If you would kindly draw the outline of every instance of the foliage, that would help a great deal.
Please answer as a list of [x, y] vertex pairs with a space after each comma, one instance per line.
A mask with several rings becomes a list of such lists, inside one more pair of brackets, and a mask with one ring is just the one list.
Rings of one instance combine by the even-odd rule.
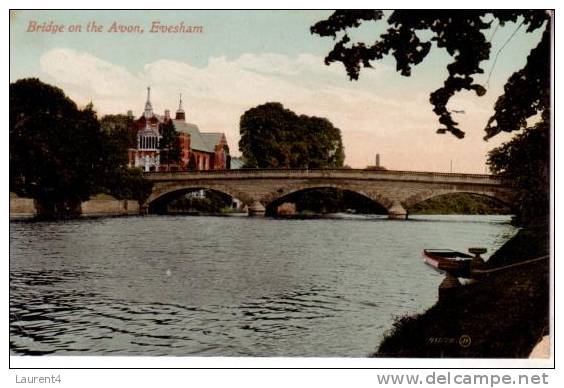
[[109, 165], [118, 166], [126, 166], [128, 163], [128, 159], [127, 150], [136, 146], [136, 131], [134, 127], [134, 122], [133, 117], [119, 114], [117, 115], [105, 115], [100, 120], [100, 126], [107, 139], [107, 147], [109, 147], [108, 156], [111, 160], [107, 161]]
[[104, 181], [104, 185], [100, 189], [101, 192], [106, 192], [118, 199], [133, 199], [143, 203], [149, 196], [152, 189], [152, 183], [144, 178], [142, 171], [138, 168], [120, 167], [116, 167], [109, 172]]
[[489, 152], [488, 163], [492, 172], [517, 186], [519, 197], [518, 202], [520, 207], [517, 212], [517, 222], [521, 224], [529, 223], [539, 219], [545, 218], [549, 216], [550, 184], [549, 164], [550, 160], [549, 149], [550, 143], [548, 118], [546, 116], [534, 126], [515, 136], [512, 140]]
[[318, 214], [336, 213], [345, 212], [352, 210], [356, 213], [363, 214], [386, 214], [387, 210], [372, 200], [354, 192], [332, 188], [320, 188], [314, 189], [299, 191], [286, 196], [275, 202], [272, 207], [275, 208], [282, 203], [294, 203], [296, 211], [302, 213], [307, 211]]
[[100, 174], [106, 155], [103, 148], [104, 137], [95, 113], [90, 105], [81, 110], [64, 93], [61, 89], [48, 85], [35, 78], [28, 78], [10, 84], [10, 122], [9, 126], [10, 140], [10, 189], [21, 196], [35, 198], [46, 213], [73, 213], [81, 202], [88, 199], [99, 187], [101, 178]]
[[[352, 43], [346, 28], [358, 27], [365, 21], [380, 21], [384, 16], [384, 12], [377, 10], [338, 10], [326, 20], [317, 23], [311, 27], [311, 32], [323, 36], [332, 36], [335, 40], [342, 31], [342, 35], [325, 59], [325, 63], [342, 62], [350, 79], [357, 80], [362, 67], [371, 67], [371, 62], [392, 54], [396, 61], [396, 69], [404, 76], [410, 76], [412, 66], [421, 63], [428, 55], [434, 43], [439, 48], [444, 48], [454, 60], [447, 67], [448, 75], [442, 87], [431, 93], [430, 100], [442, 126], [437, 133], [450, 132], [461, 139], [465, 134], [458, 127], [447, 108], [448, 101], [455, 93], [464, 90], [472, 90], [479, 96], [486, 94], [486, 88], [474, 82], [473, 76], [484, 72], [480, 65], [482, 61], [489, 59], [491, 46], [483, 31], [491, 28], [496, 20], [499, 26], [521, 19], [521, 24], [527, 27], [527, 32], [531, 32], [545, 25], [543, 37], [537, 48], [531, 51], [524, 69], [514, 74], [505, 87], [505, 92], [498, 100], [495, 111], [486, 129], [488, 138], [501, 131], [513, 131], [523, 128], [525, 124], [523, 120], [541, 111], [548, 106], [548, 96], [550, 77], [550, 27], [548, 14], [542, 10], [497, 10], [493, 11], [479, 10], [451, 11], [425, 10], [397, 10], [392, 12], [387, 21], [389, 28], [372, 45], [362, 42]], [[422, 31], [431, 31], [431, 37], [427, 40], [420, 37]]]
[[202, 197], [186, 195], [171, 202], [169, 206], [173, 209], [179, 211], [189, 211], [211, 213], [224, 213], [226, 208], [231, 208], [232, 199], [229, 195], [213, 190], [205, 190], [205, 197]]
[[497, 200], [488, 197], [466, 193], [457, 193], [455, 194], [448, 194], [432, 198], [417, 204], [408, 210], [410, 214], [510, 214], [511, 210], [508, 206], [501, 203]]
[[160, 161], [161, 165], [178, 164], [181, 162], [182, 151], [180, 141], [179, 134], [176, 130], [174, 124], [172, 120], [168, 120], [162, 124], [161, 129], [161, 138], [159, 141], [160, 157]]
[[245, 164], [245, 168], [319, 168], [342, 167], [344, 159], [344, 151], [341, 138], [340, 130], [334, 127], [328, 119], [303, 115], [299, 116], [279, 103], [269, 102], [246, 111], [241, 118], [240, 123], [241, 138], [239, 145]]
[[78, 109], [75, 103], [67, 97], [61, 89], [46, 84], [35, 78], [18, 80], [10, 85], [10, 189], [20, 196], [36, 198], [41, 215], [47, 217], [66, 217], [80, 213], [80, 203], [87, 200], [95, 193], [108, 193], [120, 199], [131, 199], [144, 200], [150, 192], [151, 184], [143, 179], [141, 172], [127, 167], [127, 150], [131, 141], [131, 119], [123, 115], [106, 116], [98, 120], [91, 104], [83, 109]]

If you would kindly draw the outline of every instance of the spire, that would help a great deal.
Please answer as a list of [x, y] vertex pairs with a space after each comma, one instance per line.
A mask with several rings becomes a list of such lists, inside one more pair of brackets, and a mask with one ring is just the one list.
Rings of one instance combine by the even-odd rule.
[[147, 87], [147, 100], [145, 106], [144, 116], [147, 118], [149, 118], [153, 116], [153, 111], [152, 106], [150, 100], [150, 87]]
[[183, 110], [182, 101], [182, 95], [180, 92], [180, 97], [178, 111], [177, 109], [175, 119], [184, 121], [185, 119], [185, 111]]
[[184, 112], [182, 105], [182, 94], [180, 93], [179, 107], [178, 110], [180, 112]]

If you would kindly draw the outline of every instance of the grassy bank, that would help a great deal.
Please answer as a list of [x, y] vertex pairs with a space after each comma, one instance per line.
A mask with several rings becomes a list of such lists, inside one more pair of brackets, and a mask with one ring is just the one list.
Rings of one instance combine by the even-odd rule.
[[[549, 260], [538, 263], [526, 265], [492, 275], [483, 281], [466, 286], [446, 298], [440, 300], [423, 314], [397, 319], [393, 328], [385, 337], [373, 357], [495, 357], [519, 358], [527, 357], [536, 343], [549, 331]], [[487, 267], [492, 268], [529, 259], [547, 254], [549, 250], [549, 240], [548, 225], [543, 225], [522, 230], [494, 254], [487, 263]]]

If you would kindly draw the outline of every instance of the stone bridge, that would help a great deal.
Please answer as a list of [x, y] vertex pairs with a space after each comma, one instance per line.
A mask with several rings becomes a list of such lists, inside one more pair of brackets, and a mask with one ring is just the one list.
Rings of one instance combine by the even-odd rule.
[[317, 188], [333, 188], [355, 192], [376, 202], [387, 209], [390, 218], [407, 218], [407, 208], [432, 197], [453, 193], [470, 193], [492, 197], [511, 206], [514, 200], [514, 192], [511, 187], [490, 175], [379, 170], [341, 169], [322, 169], [318, 170], [298, 169], [243, 169], [233, 170], [166, 172], [145, 172], [144, 177], [153, 183], [152, 193], [140, 208], [142, 213], [148, 212], [159, 203], [166, 203], [182, 194], [195, 189], [209, 189], [219, 191], [238, 199], [248, 206], [249, 215], [265, 214], [265, 209], [275, 201], [282, 200], [285, 196], [298, 191]]

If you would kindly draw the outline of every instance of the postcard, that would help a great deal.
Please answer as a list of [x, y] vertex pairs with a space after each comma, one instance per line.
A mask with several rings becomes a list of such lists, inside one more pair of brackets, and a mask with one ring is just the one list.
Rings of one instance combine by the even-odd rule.
[[502, 358], [507, 366], [550, 366], [553, 362], [551, 299], [551, 180], [553, 12], [542, 10], [10, 10], [9, 160], [10, 182], [10, 365], [63, 366], [94, 357], [107, 367], [119, 367], [125, 355], [129, 365], [164, 366], [159, 360], [174, 356], [169, 366], [207, 365], [220, 357], [222, 367], [280, 359], [314, 365], [378, 367], [393, 359], [395, 366], [417, 359], [456, 367]]

